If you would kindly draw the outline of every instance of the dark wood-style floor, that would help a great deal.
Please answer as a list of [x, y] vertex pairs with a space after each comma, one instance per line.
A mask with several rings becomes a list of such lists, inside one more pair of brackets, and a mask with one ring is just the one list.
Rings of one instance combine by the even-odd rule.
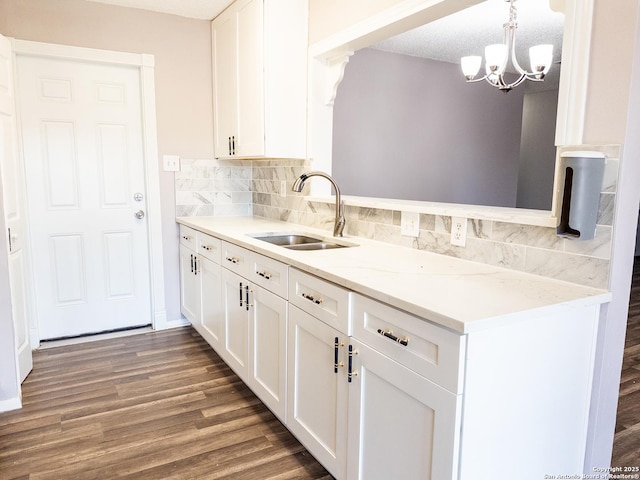
[[[224, 363], [197, 333], [188, 328], [34, 351], [34, 369], [23, 385], [23, 409], [0, 414], [0, 479], [108, 480], [117, 478], [165, 480], [226, 479], [332, 479], [329, 475]], [[621, 385], [612, 466], [639, 466], [640, 459], [640, 262], [635, 263]]]
[[34, 369], [23, 385], [23, 409], [0, 414], [0, 479], [108, 480], [118, 478], [142, 480], [250, 479], [328, 479], [332, 478], [223, 362], [191, 327], [179, 329], [41, 350], [34, 353]]
[[629, 314], [626, 337], [617, 414], [616, 430], [613, 449], [612, 465], [621, 467], [630, 466], [636, 467], [640, 466], [640, 257], [635, 258], [629, 309]]

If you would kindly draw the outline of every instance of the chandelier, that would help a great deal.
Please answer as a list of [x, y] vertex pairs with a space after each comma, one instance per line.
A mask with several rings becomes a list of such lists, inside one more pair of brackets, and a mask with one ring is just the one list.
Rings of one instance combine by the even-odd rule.
[[[504, 32], [504, 43], [485, 46], [485, 76], [475, 79], [480, 69], [482, 61], [482, 56], [466, 56], [461, 58], [461, 67], [468, 83], [472, 83], [485, 80], [492, 86], [507, 92], [527, 80], [541, 82], [551, 67], [553, 55], [553, 45], [548, 44], [534, 46], [529, 49], [531, 71], [527, 71], [521, 67], [516, 58], [515, 45], [515, 37], [517, 26], [517, 11], [515, 5], [515, 0], [504, 0], [510, 2], [509, 21], [503, 24]], [[509, 59], [520, 76], [514, 81], [509, 83], [505, 80], [504, 75]]]

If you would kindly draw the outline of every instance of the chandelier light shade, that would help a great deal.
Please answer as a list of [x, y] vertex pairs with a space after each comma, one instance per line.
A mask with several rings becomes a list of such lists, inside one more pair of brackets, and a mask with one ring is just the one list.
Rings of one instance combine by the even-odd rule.
[[[553, 58], [553, 45], [548, 44], [531, 47], [529, 51], [531, 72], [521, 67], [517, 60], [515, 50], [515, 37], [517, 26], [517, 11], [515, 5], [516, 0], [504, 0], [510, 3], [509, 20], [503, 25], [504, 31], [504, 43], [485, 46], [485, 75], [480, 78], [476, 78], [480, 70], [482, 62], [482, 56], [466, 56], [461, 58], [461, 67], [466, 80], [471, 83], [485, 80], [491, 85], [505, 92], [509, 91], [526, 80], [535, 81], [543, 81], [551, 66]], [[510, 60], [519, 77], [515, 81], [508, 83], [503, 76]]]

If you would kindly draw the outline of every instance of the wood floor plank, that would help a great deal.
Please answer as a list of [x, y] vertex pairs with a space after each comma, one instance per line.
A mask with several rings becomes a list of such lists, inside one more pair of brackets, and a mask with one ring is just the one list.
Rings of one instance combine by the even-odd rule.
[[261, 470], [274, 478], [314, 479], [331, 477], [284, 427], [193, 329], [187, 327], [163, 332], [154, 332], [69, 346], [42, 349], [34, 353], [34, 369], [23, 385], [24, 406], [21, 410], [0, 414], [0, 479], [5, 480], [46, 480], [173, 479], [224, 478], [243, 471], [257, 476]]

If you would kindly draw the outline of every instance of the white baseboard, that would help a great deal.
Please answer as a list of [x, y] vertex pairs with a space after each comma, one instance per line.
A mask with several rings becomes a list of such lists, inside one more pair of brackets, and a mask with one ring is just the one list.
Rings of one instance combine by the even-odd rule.
[[19, 409], [22, 407], [21, 401], [19, 397], [15, 397], [10, 399], [0, 401], [0, 412], [4, 412]]
[[164, 327], [165, 328], [156, 328], [156, 330], [160, 330], [176, 328], [182, 327], [191, 325], [190, 324], [190, 323], [186, 318], [182, 317], [181, 318], [173, 320], [169, 320], [165, 322]]

